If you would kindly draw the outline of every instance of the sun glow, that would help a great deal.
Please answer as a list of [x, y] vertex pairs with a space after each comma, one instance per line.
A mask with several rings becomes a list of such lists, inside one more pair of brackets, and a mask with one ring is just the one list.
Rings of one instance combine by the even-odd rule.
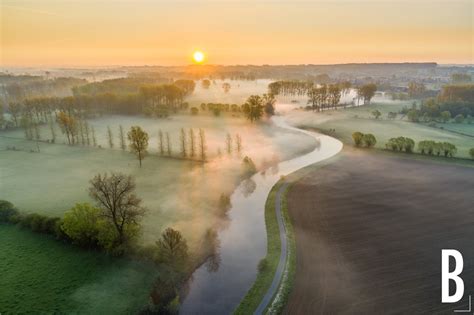
[[195, 51], [193, 55], [193, 58], [196, 63], [202, 63], [204, 59], [204, 53], [200, 51]]

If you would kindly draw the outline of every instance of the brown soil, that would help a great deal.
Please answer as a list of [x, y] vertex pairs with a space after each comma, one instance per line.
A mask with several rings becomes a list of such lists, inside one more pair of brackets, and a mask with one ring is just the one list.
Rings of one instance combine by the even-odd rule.
[[[453, 309], [468, 309], [468, 294], [474, 294], [474, 168], [433, 162], [428, 160], [416, 160], [388, 154], [372, 153], [362, 150], [344, 149], [341, 157], [334, 162], [312, 172], [293, 186], [288, 194], [289, 213], [294, 226], [297, 250], [297, 269], [294, 289], [290, 296], [285, 312], [291, 314], [409, 314], [433, 313], [452, 314]], [[459, 249], [464, 257], [464, 270], [461, 275], [465, 283], [465, 292], [463, 300], [454, 304], [441, 304], [441, 249]]]

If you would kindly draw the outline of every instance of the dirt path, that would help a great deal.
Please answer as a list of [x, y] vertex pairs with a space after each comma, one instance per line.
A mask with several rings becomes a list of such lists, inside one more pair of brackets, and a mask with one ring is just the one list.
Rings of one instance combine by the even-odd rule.
[[[425, 160], [411, 160], [394, 155], [376, 154], [346, 149], [337, 161], [311, 173], [292, 187], [288, 195], [289, 210], [295, 232], [297, 251], [297, 271], [294, 288], [290, 296], [285, 313], [290, 314], [360, 314], [403, 313], [407, 314], [438, 313], [467, 308], [468, 294], [474, 294], [474, 168], [437, 163]], [[462, 275], [466, 286], [465, 298], [462, 302], [454, 304], [440, 304], [441, 292], [440, 257], [442, 248], [454, 248], [460, 250], [464, 257], [464, 270]]]

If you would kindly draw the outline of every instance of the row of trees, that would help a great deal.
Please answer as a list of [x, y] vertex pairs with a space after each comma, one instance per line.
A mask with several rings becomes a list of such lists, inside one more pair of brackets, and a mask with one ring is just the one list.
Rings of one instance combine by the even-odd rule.
[[423, 140], [425, 141], [420, 141], [418, 144], [418, 148], [421, 154], [436, 155], [438, 156], [443, 155], [446, 157], [452, 157], [456, 154], [457, 150], [456, 146], [454, 144], [447, 142], [437, 142], [429, 140]]

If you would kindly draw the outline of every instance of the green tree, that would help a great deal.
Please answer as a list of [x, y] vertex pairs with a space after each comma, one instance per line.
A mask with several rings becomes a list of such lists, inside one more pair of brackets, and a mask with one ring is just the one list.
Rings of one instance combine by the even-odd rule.
[[375, 117], [373, 118], [377, 119], [383, 114], [378, 110], [377, 109], [371, 112], [371, 114]]
[[362, 145], [363, 142], [362, 142], [364, 134], [360, 132], [354, 132], [352, 135], [353, 140], [355, 145], [358, 146]]
[[459, 114], [454, 117], [454, 121], [457, 123], [463, 123], [464, 119], [464, 116], [461, 114]]
[[142, 161], [147, 153], [148, 143], [149, 138], [148, 134], [144, 131], [138, 126], [132, 126], [130, 131], [128, 133], [128, 139], [130, 143], [129, 146], [132, 152], [133, 152], [137, 155], [139, 162], [140, 168], [142, 165]]
[[469, 154], [473, 160], [474, 158], [474, 148], [472, 148], [469, 150]]
[[261, 97], [257, 95], [251, 95], [247, 100], [243, 107], [244, 113], [247, 119], [253, 122], [260, 120], [263, 115], [263, 101]]
[[11, 222], [14, 217], [18, 216], [18, 211], [15, 206], [11, 203], [7, 201], [4, 200], [0, 200], [0, 222], [7, 223]]
[[61, 226], [62, 231], [77, 245], [87, 247], [94, 247], [98, 246], [101, 221], [101, 210], [86, 203], [78, 204], [66, 212], [62, 221]]
[[362, 138], [362, 141], [366, 147], [373, 147], [376, 143], [377, 142], [375, 136], [372, 134], [364, 134]]
[[357, 89], [357, 93], [358, 97], [364, 100], [364, 104], [370, 104], [370, 102], [373, 97], [374, 96], [377, 89], [377, 87], [375, 84], [371, 83], [370, 84], [366, 84], [362, 86]]
[[446, 123], [447, 122], [451, 119], [451, 113], [448, 111], [443, 111], [442, 113], [441, 111], [440, 117], [442, 121], [442, 122]]

